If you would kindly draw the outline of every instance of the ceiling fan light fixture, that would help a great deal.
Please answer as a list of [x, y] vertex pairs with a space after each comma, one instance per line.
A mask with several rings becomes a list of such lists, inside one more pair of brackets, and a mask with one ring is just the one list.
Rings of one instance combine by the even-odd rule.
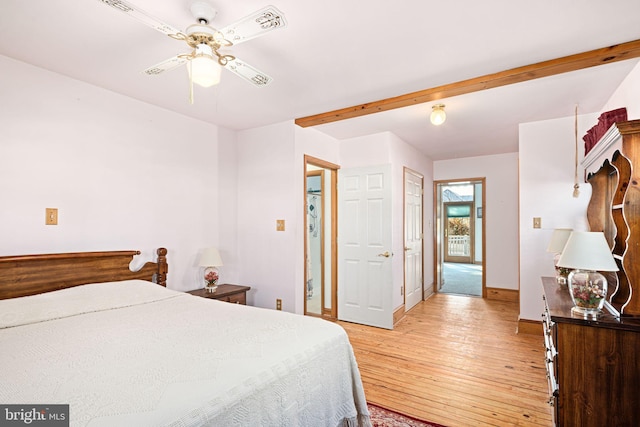
[[217, 60], [213, 58], [211, 48], [206, 45], [199, 45], [196, 49], [195, 56], [191, 59], [190, 68], [191, 78], [194, 83], [204, 87], [210, 87], [219, 83], [222, 69]]
[[444, 110], [445, 105], [443, 104], [436, 104], [432, 106], [432, 111], [430, 116], [430, 120], [433, 125], [438, 126], [444, 123], [446, 119], [446, 114]]

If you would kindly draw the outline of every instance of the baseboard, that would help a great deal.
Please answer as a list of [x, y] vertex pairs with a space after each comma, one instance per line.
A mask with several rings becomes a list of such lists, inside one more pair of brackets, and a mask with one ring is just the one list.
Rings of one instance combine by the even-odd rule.
[[488, 299], [505, 301], [512, 302], [519, 302], [519, 291], [517, 290], [497, 288], [490, 288], [486, 287], [486, 298]]
[[394, 325], [398, 323], [404, 316], [405, 314], [405, 306], [403, 303], [402, 305], [395, 310], [394, 309], [393, 318], [393, 323]]
[[517, 334], [526, 334], [542, 336], [543, 332], [542, 322], [538, 321], [523, 319], [518, 319]]

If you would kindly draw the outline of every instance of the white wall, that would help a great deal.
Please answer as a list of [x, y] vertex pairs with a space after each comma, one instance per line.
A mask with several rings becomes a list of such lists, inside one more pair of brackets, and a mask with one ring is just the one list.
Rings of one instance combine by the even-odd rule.
[[[196, 263], [198, 250], [210, 245], [219, 245], [220, 206], [219, 193], [218, 147], [220, 140], [233, 139], [229, 133], [219, 131], [218, 127], [185, 117], [78, 81], [0, 56], [2, 107], [0, 122], [2, 137], [0, 144], [0, 254], [7, 255], [77, 251], [142, 250], [144, 260], [153, 258], [157, 247], [167, 247], [170, 267], [167, 286], [187, 290], [198, 287], [199, 273]], [[59, 208], [59, 226], [44, 226], [44, 213], [46, 207]], [[224, 236], [226, 241], [233, 240], [233, 234]], [[227, 258], [225, 262], [234, 263], [233, 258]]]
[[[540, 276], [554, 276], [553, 255], [545, 252], [553, 229], [559, 227], [567, 227], [579, 230], [588, 230], [586, 211], [591, 193], [590, 185], [583, 182], [583, 169], [579, 169], [580, 185], [580, 194], [578, 198], [572, 198], [574, 175], [575, 140], [574, 131], [574, 116], [552, 120], [532, 123], [521, 124], [519, 148], [520, 156], [520, 318], [538, 321], [542, 310], [542, 292]], [[601, 112], [623, 107], [627, 108], [629, 120], [640, 118], [640, 64], [638, 64], [619, 86], [600, 112], [591, 114], [580, 115], [578, 120], [579, 154], [581, 161], [584, 154], [584, 144], [581, 138], [596, 123]], [[537, 230], [532, 228], [532, 220], [534, 216], [542, 218], [542, 229]]]
[[425, 226], [424, 255], [424, 269], [426, 294], [431, 293], [433, 281], [433, 242], [428, 236], [432, 235], [432, 221], [433, 203], [432, 186], [433, 162], [428, 158], [393, 134], [388, 132], [340, 141], [340, 161], [343, 168], [352, 168], [376, 165], [391, 164], [392, 170], [392, 251], [395, 255], [392, 259], [393, 295], [393, 307], [397, 308], [403, 304], [404, 269], [403, 258], [404, 248], [403, 207], [404, 166], [424, 175], [424, 222]]
[[611, 111], [611, 110], [624, 107], [627, 108], [628, 119], [631, 120], [640, 118], [640, 63], [638, 63], [620, 85], [605, 105], [602, 111]]
[[340, 160], [342, 168], [355, 168], [376, 165], [390, 164], [391, 134], [386, 132], [376, 134], [348, 139], [341, 141], [340, 146]]
[[[554, 276], [553, 254], [547, 253], [546, 249], [553, 230], [557, 228], [572, 228], [576, 230], [586, 230], [588, 226], [586, 222], [586, 209], [591, 193], [590, 186], [581, 181], [579, 198], [573, 198], [575, 151], [574, 116], [541, 122], [521, 124], [519, 129], [520, 179], [520, 318], [539, 321], [543, 308], [542, 301], [541, 276]], [[579, 116], [579, 135], [584, 135], [587, 129], [597, 122], [598, 114]], [[542, 221], [542, 229], [533, 229], [533, 217], [540, 217]], [[580, 153], [583, 153], [583, 143], [581, 143]]]
[[[281, 123], [273, 125], [238, 132], [237, 156], [238, 244], [238, 256], [241, 266], [239, 273], [240, 283], [252, 286], [249, 302], [255, 306], [275, 308], [276, 299], [281, 299], [284, 311], [294, 311], [295, 300], [298, 290], [295, 285], [296, 271], [296, 243], [300, 234], [296, 207], [303, 205], [303, 187], [296, 191], [296, 177], [294, 171], [294, 129], [292, 123]], [[276, 231], [276, 222], [279, 218], [285, 221], [285, 231]], [[303, 292], [303, 283], [301, 279], [299, 288]]]
[[[291, 124], [295, 132], [294, 174], [296, 191], [293, 197], [299, 197], [301, 201], [305, 190], [304, 164], [304, 155], [311, 156], [339, 166], [339, 141], [312, 128], [303, 128]], [[296, 208], [296, 226], [299, 231], [296, 235], [295, 248], [295, 280], [293, 285], [295, 288], [295, 299], [293, 306], [296, 313], [304, 313], [304, 231], [304, 222], [305, 209], [303, 203], [297, 203]], [[331, 249], [331, 245], [326, 245], [325, 258]], [[330, 237], [330, 229], [324, 230]], [[329, 277], [330, 272], [325, 272], [325, 277]], [[326, 174], [325, 179], [330, 179], [330, 175]], [[325, 224], [330, 227], [330, 220]], [[326, 197], [324, 201], [331, 202]], [[327, 203], [327, 208], [331, 207]]]
[[[277, 124], [239, 132], [237, 142], [238, 257], [242, 266], [239, 272], [239, 282], [254, 287], [249, 295], [249, 302], [258, 307], [275, 308], [275, 299], [282, 299], [282, 310], [291, 312], [304, 313], [304, 200], [305, 194], [304, 155], [309, 155], [339, 165], [338, 150], [338, 141], [313, 129], [302, 129], [290, 121]], [[285, 231], [276, 231], [276, 219], [285, 219]]]
[[[399, 219], [393, 223], [394, 230], [393, 253], [399, 255], [404, 253], [404, 166], [423, 175], [423, 236], [423, 271], [424, 281], [423, 288], [426, 297], [433, 293], [434, 273], [433, 222], [433, 161], [393, 134], [389, 134], [391, 140], [390, 151], [390, 157], [394, 179], [394, 192], [398, 197], [394, 198], [393, 217]], [[403, 256], [395, 256], [394, 261], [394, 275], [399, 281], [401, 287], [404, 282], [404, 261]], [[394, 299], [395, 307], [402, 303], [403, 299], [401, 295], [399, 299]]]
[[485, 178], [485, 197], [486, 205], [482, 208], [486, 226], [486, 262], [486, 287], [518, 290], [518, 152], [496, 155], [437, 161], [434, 162], [434, 180], [438, 181], [471, 178]]
[[[218, 205], [217, 210], [219, 217], [217, 230], [218, 234], [217, 244], [224, 266], [219, 268], [221, 283], [236, 283], [241, 284], [239, 277], [239, 272], [242, 266], [238, 254], [238, 185], [237, 132], [218, 127], [218, 150], [215, 167], [217, 171], [218, 183]], [[254, 290], [248, 293], [247, 298], [251, 300]]]

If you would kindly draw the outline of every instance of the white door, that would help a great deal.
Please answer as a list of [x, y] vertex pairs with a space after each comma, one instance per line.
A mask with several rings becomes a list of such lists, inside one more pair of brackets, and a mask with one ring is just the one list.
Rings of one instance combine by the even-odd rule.
[[405, 311], [409, 310], [422, 300], [423, 296], [423, 181], [423, 177], [409, 170], [405, 170], [404, 184], [405, 194], [404, 206], [405, 212], [405, 220], [404, 229], [405, 239], [404, 243], [405, 287]]
[[392, 284], [392, 268], [391, 237], [392, 233], [391, 210], [391, 165], [378, 166], [352, 169], [340, 169], [338, 177], [338, 210], [339, 214], [338, 227], [338, 319], [388, 329], [393, 329]]

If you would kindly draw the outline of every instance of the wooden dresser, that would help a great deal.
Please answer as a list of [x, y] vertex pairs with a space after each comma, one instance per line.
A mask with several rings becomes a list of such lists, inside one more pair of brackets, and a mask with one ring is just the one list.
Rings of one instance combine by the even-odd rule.
[[554, 407], [555, 425], [561, 427], [599, 427], [606, 426], [625, 427], [640, 426], [640, 318], [615, 317], [611, 312], [606, 312], [596, 320], [588, 320], [571, 314], [573, 305], [567, 287], [558, 285], [554, 277], [542, 277], [545, 308], [543, 320], [547, 370], [551, 397], [550, 402]]
[[586, 177], [592, 188], [591, 198], [587, 210], [587, 215], [590, 231], [603, 232], [609, 244], [619, 271], [605, 274], [609, 284], [607, 301], [610, 309], [623, 316], [640, 317], [640, 119], [625, 122], [615, 123], [586, 156], [582, 164], [585, 169]]

